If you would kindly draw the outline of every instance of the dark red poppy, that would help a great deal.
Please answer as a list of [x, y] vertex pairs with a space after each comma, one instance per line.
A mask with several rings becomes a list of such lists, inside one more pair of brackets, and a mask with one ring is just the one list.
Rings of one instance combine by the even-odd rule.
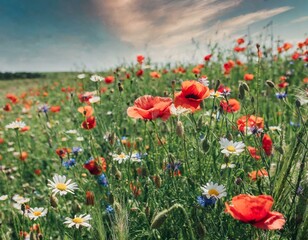
[[87, 117], [85, 121], [83, 121], [81, 126], [83, 126], [81, 127], [87, 130], [94, 129], [92, 128], [96, 127], [96, 120], [94, 116], [89, 116], [91, 117]]
[[273, 144], [271, 139], [269, 135], [268, 134], [264, 134], [263, 138], [262, 139], [262, 146], [267, 156], [270, 156], [272, 152], [272, 148]]
[[210, 60], [212, 56], [212, 54], [208, 54], [210, 55], [206, 55], [204, 58], [205, 61], [210, 61]]
[[101, 172], [106, 172], [107, 168], [107, 164], [105, 158], [101, 157], [97, 158], [92, 158], [87, 161], [83, 166], [85, 168], [91, 173], [89, 174], [96, 175], [100, 175], [103, 173]]

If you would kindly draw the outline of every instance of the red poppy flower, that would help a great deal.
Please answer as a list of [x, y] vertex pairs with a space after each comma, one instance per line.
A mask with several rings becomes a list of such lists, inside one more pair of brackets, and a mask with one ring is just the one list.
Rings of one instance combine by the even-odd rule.
[[244, 75], [244, 80], [248, 81], [252, 81], [254, 79], [254, 75], [252, 74], [248, 74], [248, 73]]
[[238, 46], [234, 47], [234, 51], [237, 52], [243, 52], [247, 49], [245, 47], [241, 47]]
[[10, 93], [6, 95], [6, 98], [10, 100], [12, 100], [10, 101], [14, 104], [18, 102], [18, 97], [13, 94], [10, 94]]
[[231, 91], [231, 89], [229, 87], [225, 86], [222, 84], [221, 83], [217, 90], [218, 92], [223, 93], [230, 93]]
[[92, 158], [86, 162], [83, 166], [85, 168], [91, 173], [89, 174], [96, 175], [100, 175], [103, 173], [101, 172], [106, 172], [107, 168], [107, 164], [105, 158], [101, 157], [99, 158], [92, 159], [94, 158]]
[[286, 82], [281, 82], [283, 83], [279, 83], [278, 86], [280, 88], [285, 88], [290, 84]]
[[265, 134], [264, 135], [262, 141], [262, 146], [267, 156], [270, 156], [272, 152], [272, 146], [273, 144], [271, 139], [269, 135]]
[[159, 78], [162, 76], [157, 72], [155, 71], [150, 73], [151, 78]]
[[59, 148], [57, 149], [56, 150], [56, 154], [61, 158], [65, 157], [67, 154], [71, 152], [71, 149], [67, 148]]
[[206, 55], [204, 58], [205, 61], [210, 61], [210, 60], [212, 56], [212, 54], [208, 54], [210, 55]]
[[282, 229], [285, 223], [284, 217], [281, 213], [277, 212], [272, 212], [270, 211], [274, 202], [272, 197], [267, 195], [252, 196], [245, 194], [241, 194], [232, 198], [231, 204], [225, 203], [226, 208], [225, 212], [229, 213], [233, 218], [243, 222], [251, 224], [256, 227], [262, 229], [271, 230]]
[[114, 82], [114, 76], [106, 76], [105, 78], [105, 82], [106, 84], [110, 84]]
[[192, 69], [192, 73], [197, 74], [197, 75], [200, 74], [201, 71], [200, 68], [196, 67]]
[[254, 147], [248, 146], [247, 148], [252, 158], [257, 159], [255, 160], [260, 160], [261, 158], [261, 156], [259, 154], [259, 150]]
[[303, 42], [299, 42], [298, 44], [298, 48], [300, 48], [300, 49], [304, 47], [305, 45], [305, 43]]
[[86, 120], [82, 122], [81, 127], [87, 130], [94, 129], [92, 128], [96, 127], [96, 120], [94, 116], [90, 116], [89, 118], [88, 116]]
[[296, 52], [294, 52], [293, 56], [292, 54], [292, 59], [295, 60], [296, 60], [300, 57], [300, 53]]
[[244, 43], [245, 42], [244, 38], [239, 38], [236, 40], [239, 45]]
[[20, 132], [25, 132], [30, 130], [30, 126], [26, 126], [22, 128], [21, 127]]
[[268, 177], [268, 172], [264, 169], [262, 169], [257, 171], [253, 171], [247, 174], [249, 175], [249, 176], [252, 181], [256, 181], [259, 178], [264, 177]]
[[135, 197], [139, 197], [137, 196], [141, 195], [142, 192], [140, 187], [138, 185], [140, 184], [135, 185], [132, 183], [130, 183], [130, 188], [134, 196]]
[[3, 108], [3, 110], [8, 112], [12, 110], [12, 106], [8, 103], [7, 102]]
[[144, 70], [141, 69], [137, 70], [136, 75], [137, 77], [141, 77], [143, 75], [143, 71]]
[[160, 118], [164, 120], [167, 120], [170, 116], [171, 115], [170, 110], [170, 105], [172, 104], [172, 100], [171, 98], [161, 97], [154, 97], [149, 95], [145, 95], [135, 100], [134, 105], [134, 106], [128, 108], [127, 111], [128, 116], [134, 118], [138, 119], [151, 120], [158, 118]]
[[282, 53], [283, 52], [283, 48], [282, 47], [278, 47], [277, 49], [278, 53]]
[[246, 115], [248, 116], [243, 116], [241, 117], [237, 120], [238, 130], [242, 132], [244, 132], [246, 127], [255, 127], [263, 129], [264, 127], [264, 121], [262, 117], [258, 117], [253, 115]]
[[223, 99], [220, 103], [220, 107], [226, 112], [230, 112], [228, 113], [235, 112], [236, 112], [240, 110], [240, 103], [235, 99], [229, 99], [228, 101], [224, 100]]
[[287, 77], [285, 76], [281, 76], [280, 78], [280, 82], [281, 80], [282, 82], [286, 81]]
[[61, 107], [59, 106], [51, 106], [50, 109], [50, 111], [55, 113], [60, 111], [61, 109]]
[[39, 169], [35, 169], [34, 172], [37, 176], [40, 176], [42, 171]]
[[4, 143], [4, 139], [2, 138], [0, 138], [0, 144], [3, 144]]
[[145, 59], [143, 55], [137, 55], [137, 62], [140, 64], [142, 64], [144, 60]]
[[24, 151], [22, 151], [20, 157], [19, 155], [19, 159], [22, 161], [25, 161], [27, 159], [28, 155], [28, 153]]
[[284, 43], [283, 48], [285, 51], [286, 51], [293, 47], [292, 44], [288, 43]]
[[82, 113], [84, 116], [88, 117], [92, 116], [93, 112], [94, 112], [92, 107], [90, 106], [83, 106], [78, 108], [78, 112]]
[[181, 106], [185, 108], [189, 108], [193, 111], [199, 109], [200, 107], [200, 103], [206, 98], [210, 95], [210, 93], [209, 88], [198, 82], [193, 80], [189, 80], [191, 81], [184, 81], [182, 84], [182, 88], [181, 92], [179, 92], [175, 93], [175, 96], [174, 103], [176, 107]]

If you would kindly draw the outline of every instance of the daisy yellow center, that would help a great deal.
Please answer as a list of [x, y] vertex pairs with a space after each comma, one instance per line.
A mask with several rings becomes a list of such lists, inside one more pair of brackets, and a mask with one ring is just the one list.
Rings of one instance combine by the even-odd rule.
[[212, 196], [214, 195], [217, 196], [219, 195], [219, 192], [215, 189], [210, 189], [208, 192], [209, 195]]
[[229, 145], [226, 149], [230, 152], [235, 152], [236, 150], [236, 148], [235, 147], [230, 145], [230, 147]]
[[85, 221], [81, 218], [77, 217], [72, 220], [72, 221], [77, 224], [79, 224]]
[[220, 95], [219, 91], [218, 93], [217, 91], [214, 95], [214, 97], [219, 97]]
[[33, 214], [35, 216], [41, 216], [42, 213], [39, 211], [34, 211]]
[[57, 183], [56, 186], [57, 189], [61, 191], [65, 191], [67, 188], [66, 184], [62, 183]]
[[121, 154], [117, 156], [122, 159], [126, 157], [126, 155], [125, 154]]

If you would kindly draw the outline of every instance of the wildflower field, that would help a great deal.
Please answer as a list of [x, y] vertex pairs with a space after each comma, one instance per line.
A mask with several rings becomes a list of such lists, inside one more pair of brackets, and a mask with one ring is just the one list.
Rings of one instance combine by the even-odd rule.
[[252, 44], [241, 38], [234, 42], [234, 49], [225, 52], [214, 46], [198, 63], [172, 64], [153, 64], [149, 58], [139, 55], [128, 64], [104, 72], [56, 73], [45, 73], [41, 78], [6, 80], [0, 81], [0, 239], [220, 239], [307, 239], [308, 229], [307, 129], [308, 77], [308, 38], [299, 43], [283, 43], [274, 49], [256, 43]]

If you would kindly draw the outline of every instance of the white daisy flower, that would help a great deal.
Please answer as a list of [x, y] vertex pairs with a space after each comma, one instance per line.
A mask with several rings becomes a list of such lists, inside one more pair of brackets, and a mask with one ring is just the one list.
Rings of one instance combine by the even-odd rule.
[[28, 202], [31, 200], [29, 198], [25, 198], [20, 195], [16, 194], [12, 197], [12, 200], [19, 204], [23, 204]]
[[22, 121], [15, 121], [5, 126], [6, 129], [21, 129], [27, 125]]
[[204, 195], [208, 198], [214, 197], [219, 199], [220, 198], [225, 197], [227, 195], [225, 187], [223, 185], [219, 185], [216, 183], [210, 182], [205, 185], [201, 187], [202, 192], [203, 191], [202, 195]]
[[49, 182], [48, 185], [51, 190], [52, 188], [52, 192], [55, 196], [58, 192], [61, 196], [63, 195], [67, 195], [65, 194], [70, 193], [74, 194], [74, 190], [77, 189], [78, 189], [78, 187], [76, 183], [71, 183], [72, 180], [70, 179], [66, 181], [66, 176], [61, 176], [57, 174], [53, 177], [53, 181], [49, 180], [47, 181]]
[[90, 101], [88, 102], [92, 103], [96, 103], [100, 101], [100, 97], [98, 96], [94, 96], [88, 100]]
[[281, 132], [282, 130], [280, 126], [269, 126], [269, 130], [274, 132], [277, 131]]
[[224, 96], [220, 93], [222, 92], [216, 91], [217, 92], [212, 91], [211, 93], [210, 91], [210, 98], [220, 98]]
[[66, 221], [63, 223], [66, 224], [68, 228], [70, 228], [74, 226], [75, 226], [78, 230], [80, 226], [86, 227], [87, 228], [91, 228], [91, 225], [87, 222], [92, 219], [90, 215], [83, 214], [78, 216], [75, 215], [73, 219], [72, 219], [68, 217], [65, 218]]
[[245, 144], [242, 142], [237, 142], [229, 141], [229, 140], [225, 138], [221, 138], [219, 142], [221, 145], [221, 149], [224, 149], [221, 152], [228, 156], [231, 154], [239, 155], [239, 154], [245, 150]]
[[98, 75], [92, 75], [90, 78], [91, 81], [95, 82], [99, 82], [104, 81], [104, 77], [102, 77]]
[[32, 208], [28, 209], [27, 216], [32, 220], [36, 220], [37, 218], [46, 216], [47, 212], [47, 209], [41, 208], [40, 208], [34, 207], [36, 208]]
[[221, 165], [221, 169], [232, 168], [234, 168], [236, 165], [232, 163], [228, 163], [230, 162], [226, 163], [225, 163]]
[[84, 138], [82, 137], [78, 137], [77, 136], [76, 141], [84, 141]]
[[129, 155], [127, 155], [122, 152], [121, 154], [112, 154], [112, 156], [113, 160], [118, 162], [120, 165], [123, 161], [124, 162], [130, 158]]
[[10, 148], [9, 149], [8, 147], [7, 152], [14, 152], [16, 150], [12, 147]]
[[0, 201], [3, 201], [8, 199], [8, 195], [4, 195], [0, 196]]
[[76, 76], [78, 77], [76, 78], [81, 79], [83, 79], [87, 76], [84, 74], [80, 74]]
[[184, 108], [180, 106], [179, 107], [175, 107], [175, 105], [173, 104], [171, 104], [170, 109], [171, 114], [175, 116], [179, 116], [183, 114], [190, 113], [192, 112], [191, 109], [187, 108]]

